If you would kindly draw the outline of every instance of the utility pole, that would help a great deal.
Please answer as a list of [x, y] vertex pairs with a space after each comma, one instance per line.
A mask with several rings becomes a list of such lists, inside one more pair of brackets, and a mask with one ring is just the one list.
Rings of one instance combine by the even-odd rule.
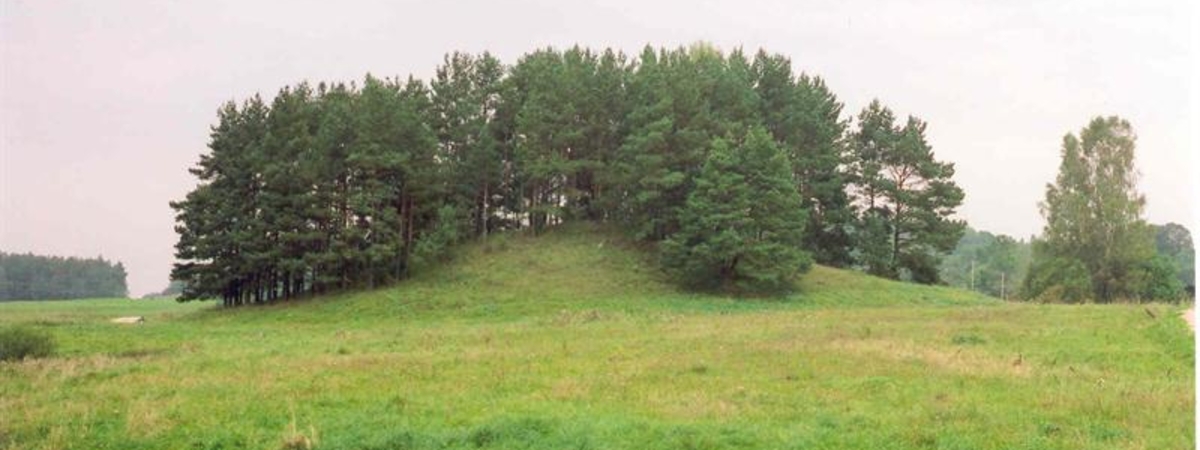
[[1001, 296], [1002, 300], [1006, 300], [1006, 293], [1005, 289], [1006, 273], [1002, 271], [1001, 276]]

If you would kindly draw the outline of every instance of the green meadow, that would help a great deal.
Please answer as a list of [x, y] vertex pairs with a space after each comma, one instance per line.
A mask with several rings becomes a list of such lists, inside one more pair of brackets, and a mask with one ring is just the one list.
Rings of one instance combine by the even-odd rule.
[[[1008, 303], [956, 289], [905, 284], [818, 266], [799, 280], [796, 292], [783, 297], [735, 298], [684, 292], [665, 282], [646, 255], [610, 231], [578, 226], [536, 237], [501, 235], [459, 249], [452, 258], [395, 287], [226, 311], [205, 303], [121, 299], [0, 303], [0, 326], [22, 325], [47, 331], [57, 339], [58, 351], [50, 358], [0, 363], [0, 449], [478, 449], [1182, 449], [1195, 447], [1194, 340], [1174, 305], [1051, 305]], [[111, 317], [144, 315], [142, 325], [112, 325]]]

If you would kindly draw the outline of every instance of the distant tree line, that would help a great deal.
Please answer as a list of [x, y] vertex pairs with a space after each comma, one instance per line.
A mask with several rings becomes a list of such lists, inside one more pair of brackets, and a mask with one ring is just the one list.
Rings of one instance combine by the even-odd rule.
[[1002, 299], [1021, 298], [1021, 285], [1027, 273], [1031, 259], [1031, 246], [1029, 242], [1020, 240], [1004, 235], [975, 230], [968, 227], [955, 248], [941, 263], [941, 272], [943, 281], [952, 286], [972, 290]]
[[101, 257], [90, 259], [54, 257], [29, 254], [12, 254], [0, 252], [0, 300], [27, 300], [125, 297], [127, 295], [126, 274], [124, 266], [118, 262], [109, 262]]
[[455, 242], [518, 229], [537, 234], [556, 224], [580, 220], [615, 223], [638, 239], [660, 246], [664, 268], [685, 284], [742, 290], [778, 287], [814, 262], [927, 283], [938, 282], [939, 255], [955, 246], [964, 224], [949, 218], [964, 196], [952, 180], [954, 165], [936, 161], [925, 137], [926, 124], [913, 116], [901, 121], [877, 100], [860, 113], [856, 130], [842, 114], [842, 104], [819, 77], [794, 73], [789, 58], [761, 51], [750, 57], [738, 49], [727, 54], [700, 43], [684, 49], [646, 49], [633, 60], [616, 51], [538, 49], [507, 66], [489, 54], [449, 54], [431, 81], [367, 76], [363, 83], [305, 83], [281, 89], [269, 103], [258, 96], [220, 107], [207, 152], [191, 171], [201, 183], [181, 201], [174, 202], [179, 239], [172, 279], [185, 282], [181, 300], [219, 298], [227, 305], [264, 302], [354, 287], [369, 287], [404, 279], [417, 265], [440, 257]]
[[[1018, 240], [1005, 235], [973, 230], [969, 226], [954, 250], [942, 260], [941, 279], [949, 285], [1005, 299], [1024, 299], [1048, 301], [1088, 301], [1094, 299], [1086, 291], [1073, 298], [1058, 298], [1049, 296], [1042, 292], [1027, 291], [1026, 280], [1033, 257], [1031, 241]], [[1116, 300], [1170, 300], [1195, 297], [1194, 247], [1189, 229], [1178, 224], [1169, 223], [1164, 225], [1148, 225], [1154, 236], [1155, 254], [1151, 257], [1148, 266], [1158, 267], [1158, 276], [1149, 279], [1157, 282], [1140, 297], [1122, 298]], [[1047, 280], [1029, 280], [1033, 285]], [[1038, 273], [1033, 275], [1046, 278], [1047, 274]]]
[[143, 299], [166, 298], [176, 298], [181, 295], [184, 289], [184, 285], [183, 281], [173, 280], [168, 283], [167, 287], [161, 291], [148, 293], [142, 296]]

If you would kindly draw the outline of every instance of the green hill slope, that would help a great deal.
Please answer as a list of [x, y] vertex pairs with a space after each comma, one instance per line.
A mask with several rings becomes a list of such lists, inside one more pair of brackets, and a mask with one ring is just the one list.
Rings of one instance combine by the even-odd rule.
[[956, 289], [897, 282], [865, 275], [857, 272], [816, 266], [797, 281], [797, 290], [785, 297], [741, 298], [690, 292], [669, 283], [649, 254], [613, 230], [589, 224], [577, 224], [556, 229], [537, 237], [523, 234], [501, 235], [459, 248], [447, 261], [419, 270], [415, 277], [395, 287], [267, 308], [288, 310], [287, 320], [399, 320], [430, 317], [510, 319], [581, 310], [598, 310], [633, 314], [658, 311], [696, 312], [802, 308], [818, 306], [977, 305], [1000, 304], [994, 298]]
[[[1172, 306], [1085, 306], [1009, 304], [952, 289], [897, 283], [819, 266], [799, 280], [797, 292], [785, 298], [738, 299], [680, 291], [662, 279], [646, 257], [612, 232], [580, 225], [539, 237], [507, 236], [465, 246], [451, 259], [396, 287], [262, 307], [223, 310], [158, 301], [105, 300], [0, 304], [0, 325], [22, 324], [49, 330], [61, 344], [57, 358], [0, 364], [0, 448], [632, 449], [815, 448], [1187, 448], [1194, 445], [1193, 340]], [[121, 327], [107, 322], [113, 315], [146, 315], [146, 325]]]

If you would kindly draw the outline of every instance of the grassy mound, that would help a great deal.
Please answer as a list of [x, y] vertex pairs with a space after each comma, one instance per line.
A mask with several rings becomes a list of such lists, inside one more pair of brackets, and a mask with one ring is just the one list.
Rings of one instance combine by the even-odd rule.
[[[272, 306], [224, 310], [166, 301], [100, 300], [40, 303], [0, 303], [0, 326], [23, 324], [52, 332], [60, 343], [59, 357], [0, 364], [0, 411], [8, 412], [0, 422], [0, 448], [162, 448], [473, 449], [477, 448], [702, 449], [739, 448], [1187, 448], [1194, 445], [1194, 348], [1186, 327], [1171, 306], [1085, 306], [1008, 304], [956, 290], [897, 283], [819, 266], [799, 280], [797, 292], [785, 298], [739, 299], [684, 292], [665, 282], [644, 255], [614, 234], [590, 227], [573, 227], [539, 237], [507, 236], [465, 246], [448, 262], [396, 287]], [[123, 328], [106, 322], [117, 315], [144, 315], [145, 325]]]
[[[445, 263], [419, 269], [413, 279], [389, 288], [266, 307], [287, 312], [279, 316], [289, 321], [328, 321], [333, 320], [368, 321], [442, 318], [460, 320], [514, 320], [586, 310], [631, 314], [662, 312], [720, 312], [789, 309], [819, 306], [998, 305], [996, 299], [957, 289], [897, 282], [850, 271], [817, 266], [798, 280], [796, 291], [784, 297], [762, 298], [740, 298], [684, 291], [668, 281], [649, 254], [614, 230], [588, 224], [573, 224], [536, 237], [524, 234], [500, 234], [459, 248]], [[225, 314], [250, 321], [273, 317], [230, 311]]]

